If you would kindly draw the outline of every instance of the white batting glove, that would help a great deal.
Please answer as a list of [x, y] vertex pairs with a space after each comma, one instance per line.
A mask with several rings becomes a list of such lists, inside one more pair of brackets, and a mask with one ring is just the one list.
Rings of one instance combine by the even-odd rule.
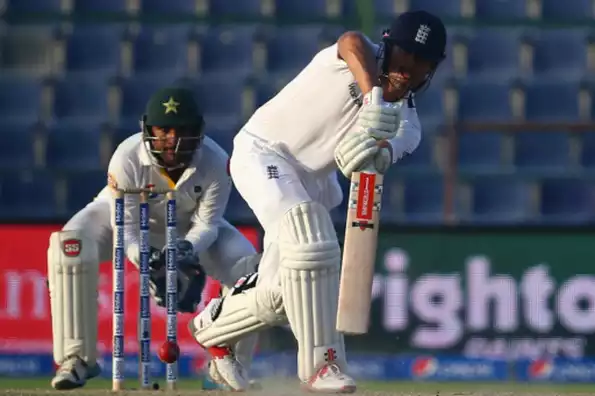
[[392, 163], [392, 151], [391, 146], [384, 141], [379, 141], [364, 133], [353, 133], [348, 135], [342, 140], [341, 140], [335, 150], [335, 160], [340, 170], [347, 178], [351, 177], [352, 172], [361, 170], [365, 168], [381, 173], [385, 173]]
[[356, 122], [356, 129], [369, 135], [379, 140], [394, 138], [399, 125], [400, 115], [400, 106], [396, 104], [389, 104], [383, 101], [382, 96], [383, 92], [381, 87], [375, 87], [363, 97], [363, 104]]

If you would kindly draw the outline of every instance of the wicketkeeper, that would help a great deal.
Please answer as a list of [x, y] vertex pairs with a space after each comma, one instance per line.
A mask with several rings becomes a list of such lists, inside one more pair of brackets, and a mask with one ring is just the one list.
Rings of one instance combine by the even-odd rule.
[[[83, 387], [87, 380], [98, 375], [100, 370], [97, 364], [98, 291], [99, 263], [112, 260], [112, 228], [113, 211], [111, 190], [154, 186], [158, 189], [176, 189], [178, 246], [178, 312], [194, 313], [200, 301], [207, 273], [230, 288], [240, 276], [254, 271], [258, 258], [252, 245], [239, 231], [228, 223], [223, 217], [231, 189], [231, 180], [228, 171], [228, 155], [215, 142], [204, 135], [203, 117], [190, 91], [176, 87], [161, 89], [150, 98], [141, 122], [142, 132], [133, 135], [120, 144], [110, 161], [106, 186], [95, 199], [68, 221], [62, 230], [51, 235], [48, 252], [48, 272], [52, 318], [54, 358], [59, 367], [51, 383], [52, 387], [61, 390]], [[157, 305], [165, 305], [165, 277], [163, 248], [165, 244], [165, 195], [150, 195], [151, 290]], [[129, 260], [139, 266], [139, 196], [127, 195], [125, 201], [125, 228], [126, 254]], [[239, 359], [249, 366], [256, 337], [251, 337], [239, 343], [236, 350]]]

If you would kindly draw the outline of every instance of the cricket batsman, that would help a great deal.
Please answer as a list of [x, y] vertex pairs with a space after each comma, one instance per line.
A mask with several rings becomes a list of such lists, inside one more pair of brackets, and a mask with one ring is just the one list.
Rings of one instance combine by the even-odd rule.
[[[250, 242], [223, 218], [231, 188], [231, 180], [228, 169], [229, 156], [212, 140], [205, 136], [203, 118], [190, 90], [172, 87], [159, 90], [149, 100], [141, 122], [142, 131], [131, 136], [118, 146], [109, 164], [107, 185], [94, 200], [72, 218], [62, 230], [51, 235], [48, 252], [48, 278], [52, 316], [54, 359], [59, 366], [51, 384], [54, 389], [62, 390], [83, 387], [87, 380], [98, 375], [101, 370], [97, 364], [98, 291], [99, 263], [111, 260], [113, 236], [113, 208], [112, 190], [145, 187], [176, 190], [178, 233], [180, 237], [177, 247], [178, 283], [178, 312], [196, 313], [206, 279], [206, 274], [218, 280], [225, 286], [231, 287], [243, 275], [254, 272], [259, 257]], [[166, 199], [164, 195], [150, 194], [151, 292], [158, 305], [164, 306], [166, 297], [164, 248], [165, 244], [165, 211]], [[138, 267], [139, 261], [139, 196], [127, 195], [125, 199], [125, 248], [128, 259]], [[235, 351], [243, 365], [250, 364], [256, 338], [249, 337], [239, 342]]]
[[258, 271], [258, 278], [246, 277], [239, 282], [242, 290], [235, 290], [220, 299], [214, 300], [189, 324], [196, 339], [214, 357], [210, 368], [212, 377], [236, 390], [248, 389], [248, 381], [229, 347], [241, 337], [267, 327], [289, 323], [298, 344], [298, 375], [304, 388], [312, 392], [348, 393], [356, 391], [356, 383], [346, 372], [346, 360], [343, 336], [335, 331], [340, 269], [340, 249], [329, 211], [341, 202], [342, 194], [336, 178], [337, 167], [345, 176], [371, 165], [380, 173], [385, 173], [392, 164], [415, 150], [421, 138], [421, 129], [414, 102], [414, 95], [428, 86], [438, 66], [445, 57], [446, 29], [439, 18], [425, 11], [401, 13], [377, 45], [360, 32], [347, 32], [333, 45], [319, 52], [305, 68], [271, 100], [259, 108], [235, 138], [231, 164], [231, 176], [238, 190], [254, 212], [265, 231], [263, 256]]

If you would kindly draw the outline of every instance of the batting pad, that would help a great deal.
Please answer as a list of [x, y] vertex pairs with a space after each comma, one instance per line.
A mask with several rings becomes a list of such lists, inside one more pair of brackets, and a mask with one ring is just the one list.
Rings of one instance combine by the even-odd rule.
[[309, 380], [321, 365], [333, 361], [346, 369], [343, 337], [335, 330], [339, 288], [340, 250], [332, 221], [326, 208], [315, 202], [307, 202], [296, 206], [286, 213], [279, 230], [279, 242], [281, 259], [280, 274], [284, 305], [293, 332], [298, 342], [298, 375], [303, 382]]
[[77, 355], [91, 365], [96, 364], [97, 348], [96, 350], [98, 319], [98, 290], [99, 264], [97, 243], [84, 236], [80, 231], [62, 231], [51, 234], [48, 252], [48, 280], [52, 318], [54, 359], [57, 364], [61, 364], [66, 357]]
[[[233, 347], [234, 352], [237, 359], [247, 371], [249, 371], [252, 363], [253, 357], [258, 339], [258, 333], [256, 332], [247, 335], [237, 341]], [[233, 293], [233, 289], [231, 290], [227, 287], [223, 285], [223, 296], [230, 292]]]
[[189, 323], [190, 329], [198, 343], [206, 348], [214, 346], [227, 345], [232, 345], [242, 339], [262, 329], [287, 323], [282, 298], [281, 291], [277, 288], [272, 289], [254, 287], [247, 290], [234, 294], [234, 288], [225, 297], [211, 300], [204, 310]]

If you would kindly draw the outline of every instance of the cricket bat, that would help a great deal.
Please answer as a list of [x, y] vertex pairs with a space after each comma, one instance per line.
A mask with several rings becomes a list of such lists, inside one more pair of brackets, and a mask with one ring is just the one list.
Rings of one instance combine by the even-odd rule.
[[379, 216], [383, 186], [383, 175], [374, 171], [361, 171], [352, 173], [351, 178], [343, 253], [336, 324], [337, 331], [347, 334], [364, 334], [368, 332], [371, 302], [371, 298], [377, 245]]

